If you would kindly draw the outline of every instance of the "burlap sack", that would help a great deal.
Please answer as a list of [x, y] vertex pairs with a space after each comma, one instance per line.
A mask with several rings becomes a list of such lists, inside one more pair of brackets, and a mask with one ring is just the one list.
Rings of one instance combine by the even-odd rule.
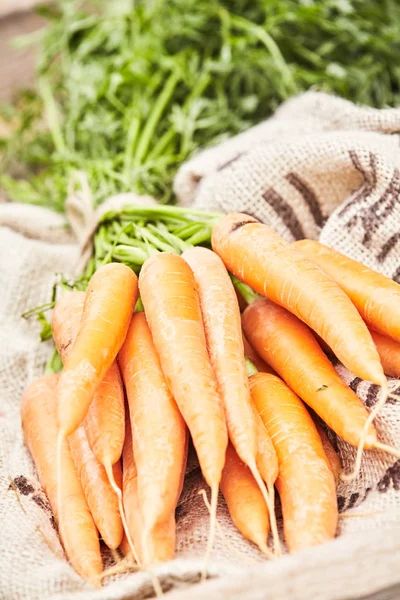
[[[176, 179], [176, 192], [181, 203], [226, 211], [245, 210], [276, 228], [288, 241], [303, 236], [317, 238], [398, 280], [399, 217], [399, 152], [400, 110], [389, 109], [382, 111], [361, 108], [323, 94], [310, 93], [285, 103], [272, 119], [218, 147], [205, 151], [182, 167]], [[51, 348], [37, 342], [37, 326], [20, 319], [22, 311], [47, 300], [56, 272], [74, 273], [82, 251], [85, 255], [97, 215], [91, 209], [87, 194], [72, 196], [74, 226], [79, 232], [79, 245], [65, 230], [62, 218], [32, 207], [0, 206], [0, 268], [1, 287], [0, 374], [1, 379], [0, 434], [0, 599], [143, 599], [152, 594], [147, 574], [133, 574], [113, 582], [100, 590], [92, 590], [77, 577], [63, 558], [46, 499], [40, 490], [32, 463], [23, 443], [19, 419], [18, 401], [27, 383], [40, 374]], [[358, 481], [340, 484], [338, 491], [341, 518], [338, 539], [324, 546], [268, 563], [232, 527], [224, 502], [220, 500], [218, 517], [221, 527], [210, 571], [211, 580], [202, 585], [189, 585], [197, 581], [208, 528], [208, 515], [198, 491], [205, 485], [195, 461], [190, 460], [185, 487], [177, 509], [178, 537], [178, 558], [157, 571], [176, 599], [187, 598], [274, 600], [332, 600], [356, 598], [398, 598], [400, 594], [398, 565], [400, 557], [400, 462], [380, 453], [366, 453]], [[400, 447], [400, 409], [397, 404], [400, 388], [398, 381], [390, 381], [391, 396], [376, 424], [382, 440]], [[377, 387], [359, 380], [338, 365], [338, 371], [370, 408], [376, 403]], [[346, 469], [352, 469], [355, 452], [349, 446], [332, 436]], [[63, 231], [62, 243], [53, 243]], [[384, 597], [378, 590], [386, 588]]]

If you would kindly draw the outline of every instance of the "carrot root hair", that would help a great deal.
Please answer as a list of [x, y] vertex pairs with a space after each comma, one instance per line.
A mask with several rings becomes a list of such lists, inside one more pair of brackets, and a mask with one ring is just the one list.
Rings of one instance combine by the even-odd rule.
[[[355, 466], [352, 472], [346, 474], [342, 473], [340, 478], [344, 481], [351, 481], [357, 478], [360, 471], [363, 452], [367, 436], [368, 436], [368, 430], [373, 421], [383, 408], [387, 400], [389, 391], [386, 378], [383, 384], [382, 383], [380, 398], [375, 406], [368, 416], [358, 445]], [[400, 456], [400, 452], [395, 449], [380, 443], [381, 442], [376, 442], [373, 447], [389, 452], [395, 456]]]
[[400, 450], [389, 445], [380, 442], [376, 442], [374, 445], [375, 450], [376, 449], [381, 450], [395, 457], [400, 459]]
[[[219, 487], [214, 485], [211, 489], [211, 502], [209, 505], [210, 523], [209, 534], [206, 551], [205, 555], [204, 564], [201, 575], [201, 582], [205, 581], [207, 577], [208, 566], [210, 561], [211, 555], [213, 549], [215, 536], [215, 532], [217, 520], [217, 511], [218, 491]], [[205, 493], [203, 489], [204, 495]]]
[[123, 503], [122, 492], [116, 483], [111, 463], [108, 463], [105, 467], [106, 473], [112, 488], [117, 495], [119, 508], [120, 513], [123, 526], [127, 539], [130, 548], [133, 556], [137, 564], [140, 566], [140, 562], [132, 539], [129, 532], [124, 510]]
[[[274, 485], [267, 485], [263, 480], [256, 466], [254, 464], [250, 469], [257, 483], [266, 503], [269, 512], [270, 520], [270, 524], [274, 548], [274, 557], [282, 555], [281, 545], [277, 525], [275, 510], [275, 505]], [[263, 550], [263, 552], [268, 555], [270, 553]], [[268, 548], [267, 543], [264, 547]]]

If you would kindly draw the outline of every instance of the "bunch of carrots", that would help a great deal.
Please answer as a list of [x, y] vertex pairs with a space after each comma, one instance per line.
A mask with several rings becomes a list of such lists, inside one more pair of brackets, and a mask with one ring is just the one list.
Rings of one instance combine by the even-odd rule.
[[[61, 373], [44, 376], [30, 385], [22, 398], [21, 411], [25, 439], [54, 512], [67, 557], [79, 574], [94, 583], [100, 582], [103, 568], [98, 534], [110, 549], [120, 549], [141, 568], [150, 570], [158, 563], [173, 559], [175, 551], [175, 511], [184, 481], [189, 436], [194, 444], [203, 476], [211, 491], [210, 529], [204, 570], [205, 574], [215, 535], [218, 490], [222, 490], [233, 521], [241, 533], [269, 557], [279, 555], [281, 549], [274, 509], [276, 488], [281, 502], [286, 546], [292, 552], [327, 542], [335, 536], [338, 518], [336, 487], [339, 478], [357, 477], [363, 450], [378, 449], [399, 457], [400, 451], [379, 441], [373, 422], [389, 394], [386, 375], [400, 376], [400, 285], [315, 241], [305, 240], [289, 244], [269, 227], [242, 213], [219, 218], [212, 231], [212, 247], [186, 247], [182, 254], [158, 251], [145, 260], [138, 277], [128, 265], [113, 261], [94, 272], [86, 291], [72, 291], [58, 299], [52, 314], [52, 334], [64, 367]], [[371, 413], [338, 375], [328, 357], [332, 352], [352, 373], [381, 387], [381, 395]], [[345, 441], [359, 449], [353, 474], [341, 474], [340, 463], [316, 415]], [[267, 546], [270, 530], [273, 544]]]

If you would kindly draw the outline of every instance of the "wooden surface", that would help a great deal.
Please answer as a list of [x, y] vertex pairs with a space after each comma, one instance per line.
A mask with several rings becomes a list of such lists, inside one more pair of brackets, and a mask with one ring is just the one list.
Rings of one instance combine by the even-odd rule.
[[17, 36], [26, 34], [36, 30], [42, 26], [44, 22], [41, 18], [31, 12], [19, 12], [17, 11], [7, 16], [0, 18], [0, 103], [9, 100], [16, 89], [23, 87], [28, 87], [32, 85], [35, 56], [34, 50], [30, 48], [23, 50], [15, 50], [11, 45], [12, 40]]

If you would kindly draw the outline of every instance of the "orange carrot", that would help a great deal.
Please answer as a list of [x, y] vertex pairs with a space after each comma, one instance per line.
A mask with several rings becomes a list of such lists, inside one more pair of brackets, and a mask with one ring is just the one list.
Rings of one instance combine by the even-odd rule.
[[292, 245], [313, 263], [317, 265], [333, 279], [344, 291], [349, 297], [367, 324], [373, 329], [400, 342], [400, 285], [383, 275], [340, 253], [318, 242], [310, 240], [301, 240]]
[[[123, 451], [123, 498], [124, 508], [127, 518], [127, 526], [129, 534], [127, 536], [128, 546], [135, 549], [134, 557], [140, 566], [142, 562], [142, 552], [141, 543], [143, 539], [141, 523], [142, 519], [138, 497], [138, 490], [137, 471], [134, 458], [131, 427], [127, 409], [126, 414], [126, 423], [125, 427], [126, 435]], [[161, 528], [161, 535], [159, 529], [151, 532], [151, 542], [153, 546], [151, 551], [157, 562], [165, 561], [174, 555], [175, 547], [175, 518], [172, 514], [173, 524], [173, 534], [166, 526]], [[162, 596], [162, 589], [158, 579], [150, 569], [149, 570], [155, 592], [157, 596]], [[123, 551], [127, 556], [127, 544], [124, 543]], [[171, 519], [167, 522], [171, 525]]]
[[276, 376], [263, 373], [258, 373], [250, 377], [250, 385], [254, 401], [277, 452], [279, 464], [279, 475], [276, 483], [282, 505], [285, 539], [290, 552], [297, 551], [327, 542], [334, 537], [337, 525], [338, 517], [335, 482], [318, 433], [311, 418], [300, 399]]
[[352, 479], [359, 471], [363, 449], [380, 449], [395, 456], [400, 456], [399, 451], [378, 441], [372, 421], [377, 413], [377, 406], [369, 413], [354, 392], [344, 384], [323, 352], [309, 329], [296, 317], [281, 307], [265, 299], [260, 299], [249, 306], [243, 315], [242, 321], [245, 332], [256, 350], [275, 370], [298, 395], [341, 437], [350, 444], [358, 447], [355, 469], [352, 475], [342, 475], [346, 479]]
[[244, 348], [244, 353], [246, 358], [252, 362], [259, 372], [265, 372], [269, 373], [274, 374], [272, 368], [264, 362], [261, 358], [255, 351], [248, 341], [243, 331], [242, 332], [242, 336]]
[[[261, 299], [256, 301], [247, 308], [242, 317], [243, 328], [253, 347], [274, 369], [284, 380], [294, 392], [298, 395], [343, 439], [354, 446], [358, 445], [368, 417], [368, 411], [353, 391], [342, 381], [332, 365], [319, 346], [310, 330], [297, 318], [283, 308], [265, 299]], [[371, 449], [377, 442], [375, 429], [371, 423], [365, 446]]]
[[[69, 444], [72, 457], [80, 479], [91, 514], [103, 540], [109, 548], [116, 549], [120, 545], [123, 535], [123, 528], [118, 506], [118, 498], [111, 486], [104, 468], [94, 455], [89, 445], [84, 427], [80, 426], [74, 433], [69, 436]], [[115, 467], [117, 478], [121, 479], [121, 472], [118, 462]]]
[[391, 338], [372, 330], [370, 330], [371, 335], [377, 349], [385, 373], [389, 376], [399, 378], [400, 376], [400, 343]]
[[[119, 361], [125, 385], [128, 401], [132, 433], [133, 453], [137, 471], [138, 504], [141, 516], [142, 537], [140, 544], [143, 563], [145, 567], [155, 564], [159, 558], [160, 545], [154, 544], [152, 540], [164, 526], [167, 521], [172, 539], [165, 540], [168, 550], [172, 549], [172, 554], [166, 556], [168, 560], [174, 557], [175, 539], [174, 514], [181, 491], [186, 463], [187, 437], [186, 425], [167, 386], [144, 313], [136, 313], [133, 317], [123, 346], [119, 354]], [[158, 556], [153, 554], [154, 549], [158, 551]]]
[[[126, 415], [126, 422], [125, 431], [126, 433], [122, 456], [123, 474], [123, 485], [122, 483], [124, 512], [125, 512], [128, 529], [139, 559], [139, 565], [142, 561], [142, 555], [140, 546], [141, 536], [141, 515], [139, 509], [137, 487], [137, 472], [136, 465], [134, 460], [132, 444], [132, 435], [128, 415]], [[126, 537], [124, 540], [124, 555], [131, 553], [130, 545]]]
[[48, 375], [36, 381], [29, 386], [21, 401], [21, 414], [24, 436], [37, 468], [41, 484], [48, 497], [59, 528], [60, 535], [66, 554], [74, 569], [84, 578], [96, 581], [102, 570], [102, 562], [98, 534], [87, 504], [67, 443], [63, 441], [60, 462], [63, 476], [62, 495], [63, 510], [59, 511], [58, 476], [56, 465], [57, 437], [56, 410], [56, 390], [59, 379], [59, 375]]
[[266, 542], [269, 530], [269, 520], [267, 506], [259, 487], [250, 470], [240, 459], [232, 445], [229, 443], [226, 455], [226, 459], [220, 486], [228, 507], [230, 514], [235, 525], [245, 538], [249, 540], [258, 546], [262, 552], [269, 554], [269, 550]]
[[118, 354], [126, 335], [137, 298], [137, 277], [131, 269], [121, 263], [111, 263], [100, 268], [91, 278], [86, 295], [83, 315], [78, 335], [65, 363], [58, 390], [58, 420], [60, 428], [60, 436], [64, 437], [75, 431], [85, 417], [95, 392]]
[[[369, 328], [370, 333], [378, 352], [384, 372], [387, 376], [398, 378], [400, 377], [400, 344], [395, 340], [387, 336], [370, 329]], [[324, 352], [330, 355], [334, 354], [325, 342], [315, 334], [317, 340]]]
[[319, 435], [326, 455], [332, 472], [333, 473], [336, 485], [338, 485], [340, 478], [342, 468], [341, 461], [339, 456], [333, 447], [324, 429], [318, 420], [319, 419], [313, 419], [314, 423]]
[[258, 484], [270, 511], [271, 527], [277, 552], [279, 550], [279, 537], [274, 512], [274, 507], [258, 469], [257, 464], [258, 445], [256, 424], [252, 405], [244, 355], [240, 312], [234, 288], [230, 278], [222, 261], [214, 252], [205, 248], [196, 247], [183, 252], [182, 257], [191, 267], [197, 285], [209, 354], [216, 378], [220, 395], [224, 406], [229, 437], [240, 459], [247, 465]]
[[336, 283], [298, 251], [295, 246], [286, 242], [271, 228], [244, 214], [237, 213], [224, 217], [214, 227], [212, 238], [213, 249], [220, 255], [228, 269], [254, 290], [290, 311], [307, 324], [324, 339], [347, 368], [360, 377], [376, 383], [384, 389], [383, 398], [387, 392], [387, 384], [377, 352], [366, 326], [351, 301]]
[[[124, 395], [122, 381], [117, 363], [114, 361], [99, 386], [89, 407], [87, 415], [84, 421], [84, 425], [89, 444], [97, 459], [105, 466], [106, 470], [110, 472], [111, 468], [121, 457], [125, 434]], [[78, 332], [82, 318], [85, 296], [84, 292], [70, 292], [58, 300], [52, 314], [52, 328], [54, 340], [63, 363], [69, 355]]]
[[[118, 365], [114, 361], [96, 390], [80, 433], [76, 435], [71, 434], [74, 451], [73, 454], [76, 466], [84, 477], [84, 487], [97, 525], [102, 524], [101, 531], [104, 541], [116, 549], [121, 541], [125, 516], [123, 511], [121, 490], [114, 477], [113, 464], [117, 462], [121, 455], [124, 436], [124, 397]], [[84, 306], [84, 294], [80, 292], [73, 292], [61, 298], [55, 306], [52, 317], [52, 329], [55, 343], [64, 364], [68, 361], [70, 356], [75, 350], [76, 339], [82, 322]], [[102, 481], [102, 492], [107, 500], [99, 503], [94, 502], [99, 497], [98, 482], [95, 475]], [[111, 489], [106, 485], [105, 474], [107, 475]], [[92, 450], [90, 442], [94, 442]], [[89, 431], [89, 437], [85, 431]], [[93, 451], [97, 451], [97, 456]]]
[[155, 347], [160, 358], [161, 365], [169, 388], [178, 405], [192, 436], [204, 477], [211, 488], [211, 501], [210, 534], [206, 558], [207, 565], [213, 544], [215, 529], [218, 490], [225, 459], [225, 454], [228, 441], [224, 413], [215, 378], [208, 354], [199, 300], [193, 274], [187, 263], [179, 256], [166, 253], [160, 253], [147, 260], [142, 268], [139, 280], [140, 292]]

